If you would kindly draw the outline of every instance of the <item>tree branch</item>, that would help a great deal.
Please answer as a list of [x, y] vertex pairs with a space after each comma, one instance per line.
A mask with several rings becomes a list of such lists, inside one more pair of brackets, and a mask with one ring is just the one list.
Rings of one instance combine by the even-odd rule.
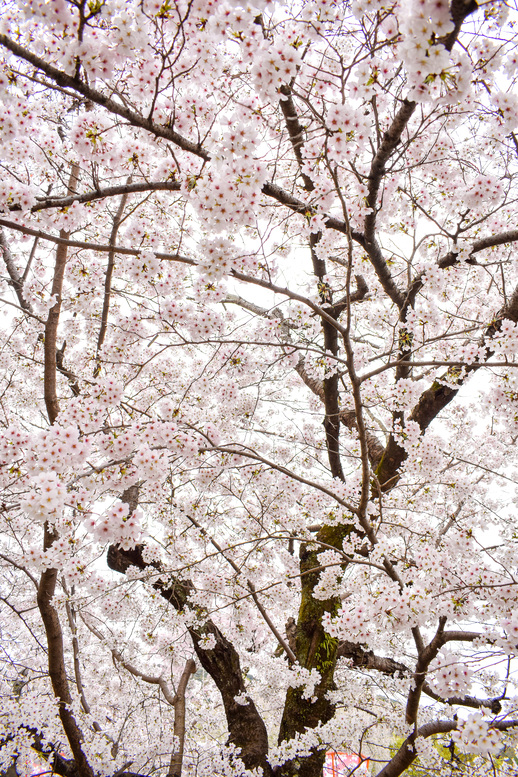
[[[94, 777], [94, 773], [87, 760], [82, 748], [83, 735], [76, 721], [72, 711], [72, 698], [69, 687], [64, 658], [63, 636], [58, 614], [52, 603], [57, 581], [57, 569], [47, 569], [42, 573], [37, 594], [37, 602], [45, 629], [48, 647], [48, 668], [54, 694], [58, 703], [58, 713], [73, 754], [79, 777]], [[50, 535], [46, 529], [46, 547]]]
[[[30, 208], [30, 212], [37, 212], [41, 210], [55, 208], [60, 209], [69, 207], [75, 203], [83, 204], [121, 195], [126, 195], [133, 193], [159, 191], [180, 191], [182, 185], [177, 181], [167, 181], [149, 182], [145, 181], [139, 183], [125, 184], [117, 186], [113, 186], [74, 195], [39, 198], [38, 202]], [[20, 211], [22, 207], [18, 204], [14, 204], [9, 207], [9, 211]]]
[[[396, 675], [407, 677], [412, 674], [411, 670], [405, 665], [389, 657], [377, 656], [372, 650], [367, 650], [358, 643], [343, 641], [338, 644], [337, 657], [346, 658], [354, 668], [378, 671], [381, 673], [392, 677]], [[480, 699], [471, 696], [455, 697], [444, 697], [437, 693], [426, 681], [422, 687], [422, 692], [431, 698], [443, 704], [463, 706], [476, 709], [487, 708], [495, 715], [501, 711], [500, 698]]]
[[[493, 353], [487, 346], [484, 361], [480, 361], [467, 365], [465, 369], [465, 376], [461, 378], [456, 378], [456, 386], [451, 386], [447, 375], [442, 379], [436, 379], [431, 386], [422, 393], [417, 403], [409, 416], [409, 420], [417, 423], [423, 433], [441, 411], [454, 399], [468, 376], [485, 366], [486, 360], [490, 359]], [[407, 453], [391, 434], [381, 461], [376, 471], [376, 475], [382, 491], [389, 491], [397, 482], [399, 468], [407, 457]], [[501, 309], [493, 321], [486, 327], [485, 338], [491, 339], [500, 329], [504, 318], [518, 323], [518, 285], [505, 307]]]
[[21, 46], [4, 34], [0, 34], [0, 44], [9, 50], [16, 56], [34, 66], [59, 86], [71, 89], [92, 102], [125, 119], [132, 126], [144, 129], [156, 136], [166, 139], [184, 150], [197, 156], [206, 161], [210, 159], [209, 155], [200, 145], [186, 139], [167, 125], [160, 125], [121, 104], [85, 83], [75, 76], [70, 76]]
[[[140, 670], [132, 664], [125, 660], [121, 652], [115, 648], [109, 647], [113, 659], [132, 675], [140, 679], [144, 682], [149, 684], [158, 685], [162, 692], [167, 703], [174, 707], [175, 701], [175, 697], [171, 692], [163, 676], [150, 675]], [[81, 619], [87, 628], [98, 638], [101, 643], [107, 643], [101, 632], [82, 615]]]
[[[31, 228], [21, 224], [4, 219], [0, 219], [0, 225], [18, 232], [60, 245], [74, 248], [90, 250], [104, 253], [108, 253], [114, 249], [114, 246], [83, 241], [72, 240], [61, 236], [57, 236]], [[160, 259], [175, 261], [193, 266], [198, 265], [195, 260], [176, 254], [170, 254], [162, 252], [155, 252], [155, 255]], [[115, 246], [115, 253], [123, 255], [137, 256], [148, 250], [144, 247], [140, 249], [136, 249], [119, 246]]]
[[[57, 247], [54, 273], [51, 294], [55, 301], [49, 312], [44, 332], [44, 398], [50, 424], [54, 424], [59, 412], [59, 405], [57, 397], [57, 386], [56, 382], [57, 364], [56, 356], [57, 346], [57, 332], [61, 308], [61, 298], [67, 255], [67, 247], [65, 243], [59, 243]], [[73, 193], [76, 189], [78, 181], [79, 169], [78, 164], [73, 164], [71, 171], [68, 186], [68, 190]], [[68, 232], [60, 230], [60, 238], [64, 241], [68, 239]]]
[[436, 657], [443, 644], [442, 639], [447, 618], [444, 616], [439, 617], [439, 624], [436, 633], [430, 643], [419, 653], [414, 674], [414, 684], [408, 694], [406, 710], [406, 722], [411, 725], [416, 723], [422, 689], [425, 682], [426, 674], [431, 661]]
[[[282, 96], [280, 100], [280, 106], [283, 114], [290, 139], [298, 163], [302, 167], [303, 163], [302, 152], [304, 133], [304, 129], [301, 124], [298, 115], [293, 99], [291, 86], [284, 84], [279, 89]], [[314, 191], [314, 185], [310, 177], [306, 173], [301, 173], [304, 183], [304, 188], [309, 192]]]
[[25, 298], [23, 291], [23, 280], [16, 268], [14, 260], [3, 229], [4, 228], [0, 227], [0, 248], [2, 252], [5, 264], [10, 280], [10, 284], [13, 288], [21, 308], [31, 315], [34, 315], [32, 306]]
[[384, 291], [399, 309], [403, 307], [405, 299], [405, 295], [394, 283], [376, 237], [377, 201], [380, 186], [386, 170], [386, 164], [400, 142], [403, 133], [416, 107], [416, 103], [405, 99], [386, 133], [372, 161], [369, 173], [368, 195], [366, 201], [370, 211], [365, 217], [364, 226], [364, 246]]
[[[277, 640], [280, 646], [285, 652], [292, 664], [296, 662], [296, 658], [288, 644], [277, 629], [260, 601], [253, 583], [247, 579], [247, 586], [254, 602], [261, 615]], [[210, 543], [217, 551], [230, 565], [239, 577], [241, 571], [236, 563], [227, 554], [221, 546], [204, 528], [192, 515], [185, 513], [188, 520], [207, 538]]]
[[[381, 771], [377, 773], [376, 777], [399, 777], [413, 762], [418, 756], [415, 746], [415, 740], [419, 737], [427, 738], [438, 734], [451, 732], [458, 728], [458, 720], [444, 720], [427, 723], [410, 734], [402, 744], [397, 753]], [[514, 719], [508, 720], [492, 721], [489, 727], [501, 731], [505, 731], [509, 729], [518, 727], [518, 720]]]
[[175, 697], [174, 704], [175, 715], [174, 722], [174, 734], [178, 741], [177, 749], [172, 754], [168, 774], [169, 777], [181, 777], [183, 761], [185, 733], [185, 698], [187, 685], [191, 675], [196, 671], [196, 663], [190, 658], [186, 664], [180, 679]]
[[[76, 685], [84, 712], [89, 716], [91, 713], [91, 709], [86, 697], [82, 680], [79, 655], [80, 657], [79, 644], [77, 634], [77, 625], [74, 610], [68, 598], [66, 599], [65, 605], [69, 626], [72, 636], [72, 642], [74, 665], [74, 673]], [[92, 726], [95, 731], [100, 732], [101, 728], [97, 721], [93, 720]]]
[[[37, 590], [37, 602], [46, 633], [48, 648], [48, 667], [53, 689], [58, 705], [59, 715], [81, 777], [93, 777], [93, 772], [82, 749], [83, 735], [72, 712], [72, 700], [67, 677], [64, 656], [63, 634], [57, 611], [52, 603], [57, 581], [57, 570], [50, 568], [42, 572]], [[49, 312], [45, 328], [44, 357], [44, 397], [50, 424], [54, 424], [59, 412], [59, 406], [56, 389], [56, 353], [57, 331], [61, 307], [61, 295], [67, 256], [67, 245], [60, 244], [57, 248], [52, 290], [55, 302]], [[57, 532], [47, 521], [44, 528], [44, 550], [49, 549], [57, 536]], [[77, 165], [72, 165], [68, 186], [69, 190], [73, 192], [76, 188], [79, 170]], [[59, 236], [65, 240], [68, 234], [62, 230]]]
[[438, 42], [443, 43], [444, 47], [449, 51], [451, 51], [458, 37], [463, 21], [479, 7], [475, 0], [451, 0], [450, 9], [450, 15], [455, 27], [448, 35], [441, 38]]
[[[472, 245], [469, 256], [465, 263], [472, 264], [477, 263], [473, 256], [477, 253], [490, 248], [518, 241], [518, 230], [510, 230], [494, 235], [490, 235], [475, 241]], [[425, 273], [421, 273], [413, 279], [406, 294], [407, 300], [407, 304], [413, 304], [418, 293], [423, 288]], [[451, 250], [437, 262], [437, 266], [441, 269], [445, 269], [459, 264], [458, 254], [455, 250]]]
[[[97, 341], [96, 356], [96, 366], [94, 370], [94, 377], [98, 376], [101, 369], [100, 354], [104, 341], [107, 328], [108, 319], [110, 304], [112, 276], [115, 265], [115, 258], [116, 238], [128, 197], [127, 191], [122, 194], [117, 211], [113, 219], [112, 228], [109, 240], [109, 245], [111, 249], [109, 253], [107, 267], [105, 277], [103, 307], [101, 317], [101, 323]], [[131, 175], [128, 179], [128, 186], [131, 180]]]

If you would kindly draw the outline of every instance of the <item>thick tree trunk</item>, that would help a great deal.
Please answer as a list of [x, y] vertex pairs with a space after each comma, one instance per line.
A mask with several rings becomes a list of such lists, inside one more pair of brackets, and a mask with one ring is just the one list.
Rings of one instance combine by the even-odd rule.
[[[342, 601], [338, 597], [325, 600], [315, 599], [314, 590], [319, 581], [321, 567], [318, 560], [319, 544], [302, 546], [300, 552], [300, 568], [302, 585], [300, 606], [296, 628], [295, 649], [297, 659], [301, 666], [309, 670], [316, 669], [320, 675], [320, 682], [315, 686], [313, 698], [303, 698], [303, 688], [290, 688], [287, 693], [278, 742], [283, 742], [329, 721], [335, 715], [335, 706], [327, 697], [329, 691], [333, 689], [338, 646], [338, 640], [332, 638], [324, 631], [322, 620], [325, 614], [335, 615]], [[313, 751], [310, 756], [293, 759], [277, 769], [275, 773], [283, 777], [321, 777], [326, 747]], [[336, 527], [325, 526], [319, 532], [316, 539], [323, 544], [341, 549], [343, 540], [354, 528], [350, 525], [341, 525]]]

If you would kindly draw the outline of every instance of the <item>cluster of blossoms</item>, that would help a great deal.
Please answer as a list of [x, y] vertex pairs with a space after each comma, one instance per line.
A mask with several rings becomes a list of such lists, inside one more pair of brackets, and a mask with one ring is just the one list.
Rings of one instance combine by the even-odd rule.
[[354, 14], [355, 18], [360, 19], [366, 14], [373, 13], [383, 10], [385, 6], [384, 0], [353, 0], [351, 5], [353, 14]]
[[210, 173], [197, 180], [190, 194], [190, 199], [206, 225], [217, 233], [229, 228], [247, 224], [254, 220], [261, 195], [261, 189], [266, 179], [266, 173], [263, 166], [255, 159], [234, 156], [229, 164], [223, 159], [216, 161]]
[[329, 613], [325, 613], [322, 620], [322, 624], [325, 631], [333, 637], [346, 640], [355, 640], [369, 644], [372, 640], [376, 632], [376, 628], [373, 622], [371, 610], [359, 604], [354, 607], [346, 604], [334, 619]]
[[31, 436], [31, 448], [26, 460], [27, 468], [30, 473], [58, 473], [62, 474], [72, 472], [83, 465], [91, 449], [91, 442], [86, 438], [80, 436], [80, 432], [77, 426], [63, 426], [56, 424], [50, 428], [42, 431], [37, 435]]
[[327, 148], [330, 161], [341, 164], [349, 157], [353, 158], [364, 150], [368, 142], [371, 129], [371, 118], [364, 108], [352, 109], [350, 105], [330, 105], [325, 121], [330, 135], [327, 141]]
[[0, 210], [9, 211], [12, 206], [17, 206], [23, 211], [29, 210], [36, 202], [35, 194], [33, 188], [20, 182], [11, 180], [5, 181], [0, 185]]
[[492, 175], [488, 174], [477, 175], [466, 188], [463, 193], [463, 200], [468, 208], [477, 209], [487, 207], [488, 203], [495, 204], [501, 200], [504, 189], [504, 182]]
[[205, 309], [201, 308], [196, 315], [189, 320], [187, 328], [194, 340], [205, 340], [211, 338], [213, 339], [222, 333], [224, 329], [224, 319], [219, 311], [206, 307]]
[[[148, 281], [155, 278], [161, 269], [161, 265], [160, 260], [152, 249], [142, 250], [137, 256], [129, 258], [127, 269], [129, 278], [136, 281]], [[145, 236], [147, 242], [152, 242], [148, 237], [145, 229], [141, 226], [128, 231], [128, 236], [131, 240], [132, 235], [141, 238]]]
[[458, 729], [452, 733], [452, 738], [461, 752], [485, 755], [489, 754], [494, 755], [498, 753], [502, 748], [501, 735], [496, 729], [490, 727], [490, 724], [486, 721], [481, 713], [474, 713], [467, 718], [467, 720], [460, 723]]
[[84, 566], [75, 559], [73, 554], [77, 551], [78, 542], [71, 536], [59, 536], [46, 551], [40, 550], [33, 547], [28, 549], [25, 554], [25, 560], [28, 565], [32, 567], [40, 570], [52, 568], [57, 568], [63, 571], [67, 575], [67, 579], [71, 582], [85, 579], [85, 571]]
[[303, 734], [297, 733], [292, 739], [284, 741], [275, 747], [271, 748], [269, 755], [269, 761], [273, 768], [289, 761], [298, 758], [302, 758], [310, 754], [312, 749], [320, 747], [322, 742], [320, 732], [311, 728], [306, 730]]
[[302, 697], [306, 699], [310, 699], [314, 696], [315, 687], [321, 679], [320, 673], [315, 669], [309, 670], [299, 665], [295, 665], [291, 670], [289, 676], [289, 684], [292, 688], [303, 688]]
[[444, 698], [468, 694], [470, 690], [473, 671], [468, 667], [463, 659], [456, 656], [443, 649], [436, 660], [432, 677], [434, 689]]
[[144, 425], [136, 424], [129, 426], [124, 430], [115, 430], [107, 434], [98, 443], [99, 449], [112, 459], [130, 458], [134, 453], [133, 462], [136, 468], [134, 475], [137, 480], [139, 472], [142, 478], [154, 480], [162, 478], [167, 467], [167, 451], [180, 455], [187, 459], [197, 456], [202, 440], [198, 435], [189, 430], [183, 430], [173, 421], [154, 421]]
[[133, 458], [133, 464], [136, 468], [137, 473], [139, 478], [148, 481], [158, 481], [163, 482], [166, 476], [168, 468], [168, 459], [166, 454], [152, 449], [146, 444], [140, 446]]
[[[423, 385], [422, 381], [417, 381], [403, 378], [397, 381], [392, 397], [390, 398], [391, 406], [394, 411], [401, 410], [406, 410], [414, 407], [415, 403], [423, 389]], [[405, 332], [407, 331], [405, 327]]]
[[48, 2], [48, 0], [28, 0], [23, 7], [23, 11], [27, 18], [35, 18], [50, 24], [55, 24], [70, 28], [70, 30], [76, 30], [79, 22], [78, 18], [69, 4], [64, 0], [56, 0], [56, 2]]
[[386, 620], [393, 631], [401, 631], [407, 628], [422, 625], [427, 622], [432, 604], [424, 586], [417, 581], [401, 590], [398, 585], [384, 586], [384, 590], [378, 597], [376, 601], [376, 614], [382, 622]]
[[121, 502], [117, 502], [102, 516], [98, 519], [92, 516], [85, 519], [85, 526], [89, 532], [91, 532], [96, 540], [102, 543], [115, 543], [126, 549], [133, 547], [139, 541], [141, 534], [141, 524], [142, 514], [139, 509], [130, 514], [130, 510], [128, 504]]
[[25, 447], [29, 442], [30, 436], [26, 431], [21, 429], [18, 425], [9, 425], [0, 435], [0, 465], [5, 466], [13, 462], [21, 456]]
[[501, 624], [505, 632], [505, 637], [497, 639], [505, 650], [511, 654], [515, 654], [518, 649], [518, 611], [514, 611], [510, 617], [505, 618]]
[[513, 379], [513, 375], [507, 377], [506, 382], [502, 385], [495, 386], [492, 395], [493, 402], [497, 402], [502, 414], [502, 420], [505, 420], [506, 426], [509, 433], [515, 433], [515, 430], [518, 429], [518, 387]]
[[296, 76], [301, 60], [301, 53], [298, 48], [289, 43], [275, 46], [265, 42], [261, 48], [257, 48], [254, 52], [254, 63], [251, 69], [252, 82], [261, 96], [268, 97], [277, 97], [279, 87], [287, 83]]
[[[431, 50], [427, 48], [434, 36], [439, 37], [449, 34], [453, 29], [453, 24], [450, 13], [449, 2], [445, 0], [439, 0], [435, 3], [431, 0], [422, 0], [418, 3], [409, 2], [402, 2], [397, 10], [400, 14], [399, 21], [400, 30], [407, 45], [415, 50], [422, 52], [422, 56], [429, 55], [432, 61], [428, 64], [433, 64], [433, 49], [438, 48], [443, 44], [436, 44]], [[428, 72], [436, 72], [432, 70]]]
[[98, 380], [92, 390], [92, 396], [97, 399], [101, 399], [105, 406], [114, 406], [119, 402], [123, 395], [124, 387], [121, 381], [114, 378], [107, 377]]
[[493, 339], [496, 340], [498, 352], [505, 356], [510, 357], [514, 356], [518, 351], [518, 325], [508, 319], [503, 319], [497, 337]]
[[19, 135], [23, 135], [31, 125], [35, 117], [25, 102], [17, 100], [5, 101], [0, 106], [0, 133], [7, 140], [11, 140]]
[[46, 522], [55, 523], [60, 517], [66, 502], [67, 490], [65, 485], [56, 472], [50, 471], [44, 471], [32, 478], [29, 491], [22, 503], [22, 507], [33, 520], [42, 523]]
[[483, 346], [481, 346], [476, 343], [469, 343], [460, 347], [457, 352], [457, 356], [459, 360], [467, 364], [472, 364], [484, 358], [486, 350]]
[[209, 634], [202, 637], [199, 642], [200, 646], [205, 650], [213, 650], [216, 646], [216, 640], [213, 634]]
[[161, 303], [161, 311], [162, 319], [168, 323], [176, 323], [180, 324], [191, 321], [194, 317], [195, 304], [194, 304], [184, 300], [180, 300], [175, 297], [165, 297]]
[[394, 435], [400, 445], [408, 454], [407, 466], [407, 471], [416, 474], [422, 469], [430, 473], [439, 466], [443, 460], [443, 456], [440, 451], [438, 441], [432, 433], [428, 433], [423, 436], [419, 426], [415, 421], [407, 420], [403, 428], [399, 423], [394, 425]]
[[416, 100], [427, 100], [431, 98], [455, 102], [464, 95], [470, 84], [470, 66], [467, 57], [454, 50], [450, 53], [443, 44], [454, 27], [450, 14], [450, 3], [446, 0], [423, 0], [419, 3], [409, 2], [402, 2], [396, 10], [402, 41], [398, 47], [399, 55], [404, 63], [409, 76], [410, 88], [409, 97]]
[[321, 573], [319, 582], [314, 591], [315, 598], [325, 600], [333, 596], [340, 595], [341, 591], [341, 585], [342, 571], [340, 565], [342, 558], [337, 552], [331, 550], [327, 550], [319, 554], [319, 563], [323, 568]]
[[[497, 92], [492, 95], [492, 100], [496, 107], [502, 122], [502, 130], [506, 133], [515, 131], [518, 125], [518, 95], [508, 92]], [[514, 62], [512, 67], [517, 68]]]
[[77, 44], [77, 50], [74, 57], [73, 46], [69, 49], [70, 60], [77, 62], [78, 57], [81, 61], [82, 66], [92, 79], [107, 79], [112, 75], [117, 59], [115, 48], [107, 46], [104, 37], [94, 33], [93, 35], [89, 37], [88, 43]]
[[226, 122], [222, 127], [221, 136], [218, 146], [218, 158], [224, 159], [227, 164], [234, 165], [237, 160], [243, 163], [252, 165], [257, 148], [258, 137], [262, 136], [263, 128], [259, 116], [260, 106], [259, 102], [251, 102], [249, 106], [249, 117], [246, 121], [241, 113], [225, 117]]
[[[69, 139], [73, 146], [75, 154], [83, 161], [90, 160], [93, 154], [98, 162], [109, 161], [109, 157], [112, 151], [113, 145], [110, 139], [110, 131], [113, 125], [108, 120], [106, 114], [99, 111], [93, 111], [77, 116], [69, 134]], [[104, 157], [108, 154], [108, 160]]]
[[218, 280], [224, 276], [229, 274], [237, 263], [238, 253], [234, 244], [229, 238], [223, 237], [205, 239], [201, 245], [200, 260], [199, 268], [205, 278], [210, 281]]

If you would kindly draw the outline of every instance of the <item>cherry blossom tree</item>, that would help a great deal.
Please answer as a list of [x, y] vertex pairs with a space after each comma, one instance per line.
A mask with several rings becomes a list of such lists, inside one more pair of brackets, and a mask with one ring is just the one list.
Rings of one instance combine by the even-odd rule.
[[513, 743], [518, 722], [515, 657], [518, 650], [517, 490], [518, 388], [518, 280], [514, 259], [518, 186], [517, 9], [513, 3], [429, 0], [4, 0], [0, 37], [0, 244], [2, 312], [0, 413], [1, 501], [1, 769], [69, 777], [213, 776], [321, 777], [326, 751], [354, 753], [379, 777], [415, 774], [515, 775]]

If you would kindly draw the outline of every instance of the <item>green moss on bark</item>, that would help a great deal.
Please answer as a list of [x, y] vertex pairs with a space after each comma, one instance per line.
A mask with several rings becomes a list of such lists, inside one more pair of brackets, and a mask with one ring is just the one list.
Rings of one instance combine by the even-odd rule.
[[[343, 542], [353, 529], [353, 525], [326, 525], [320, 530], [316, 538], [318, 543], [302, 546], [300, 551], [301, 599], [297, 623], [295, 650], [299, 664], [310, 671], [314, 669], [320, 673], [320, 682], [315, 686], [313, 698], [304, 698], [304, 689], [292, 687], [288, 690], [280, 732], [279, 741], [289, 740], [308, 729], [312, 729], [330, 720], [335, 715], [335, 706], [328, 698], [328, 692], [334, 688], [334, 673], [336, 665], [338, 641], [325, 632], [321, 621], [325, 614], [336, 615], [342, 601], [337, 596], [324, 600], [314, 598], [314, 591], [319, 580], [321, 569], [318, 559], [321, 543], [341, 550]], [[325, 757], [325, 748], [315, 750], [310, 757], [295, 759], [283, 765], [280, 772], [281, 777], [320, 777]]]

